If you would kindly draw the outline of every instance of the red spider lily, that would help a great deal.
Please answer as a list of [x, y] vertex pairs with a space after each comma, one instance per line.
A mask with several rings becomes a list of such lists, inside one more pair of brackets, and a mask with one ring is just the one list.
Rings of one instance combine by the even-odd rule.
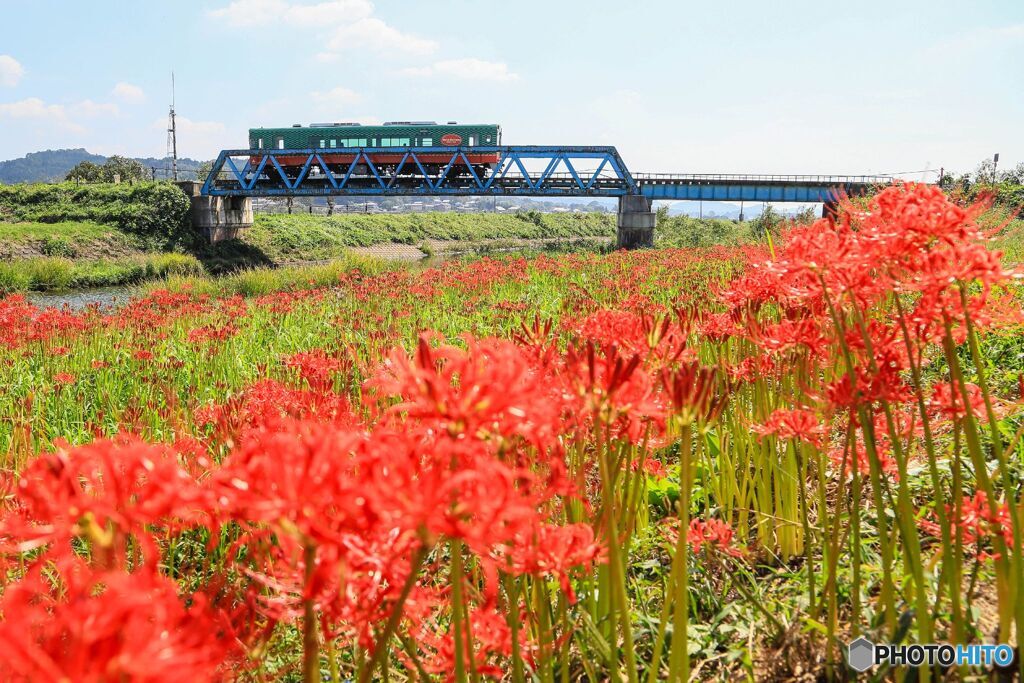
[[[28, 342], [37, 341], [44, 342], [58, 338], [65, 343], [87, 330], [96, 322], [96, 314], [88, 312], [74, 313], [68, 310], [51, 308], [41, 310], [28, 303], [24, 296], [15, 295], [0, 299], [0, 346], [11, 348], [20, 348]], [[58, 350], [68, 347], [57, 346]]]
[[663, 362], [679, 356], [686, 349], [686, 340], [673, 325], [670, 317], [664, 316], [657, 320], [630, 312], [617, 310], [601, 309], [591, 314], [578, 324], [573, 326], [573, 330], [583, 343], [592, 343], [599, 348], [617, 347], [629, 354], [638, 354], [644, 357], [651, 355], [659, 357]]
[[[639, 355], [628, 357], [620, 355], [616, 346], [599, 350], [589, 343], [582, 349], [571, 345], [567, 351], [565, 361], [568, 378], [578, 397], [583, 411], [578, 419], [585, 418], [613, 427], [613, 436], [637, 443], [641, 442], [648, 427], [652, 427], [657, 435], [663, 431], [667, 413], [650, 375], [643, 367]], [[580, 432], [586, 434], [587, 423], [581, 419]]]
[[[710, 549], [735, 557], [742, 557], [744, 553], [742, 549], [734, 546], [733, 541], [734, 531], [728, 523], [713, 518], [708, 520], [692, 519], [687, 534], [687, 542], [695, 554], [704, 549]], [[670, 548], [675, 548], [678, 542], [679, 526], [680, 519], [676, 517], [667, 517], [662, 522], [661, 530]]]
[[[1012, 523], [1007, 501], [997, 505], [993, 513], [986, 494], [981, 490], [971, 497], [963, 496], [960, 505], [960, 514], [957, 518], [955, 507], [951, 505], [946, 506], [947, 519], [958, 529], [965, 546], [974, 546], [981, 558], [996, 558], [995, 554], [982, 551], [981, 546], [986, 542], [990, 544], [993, 536], [997, 534], [1001, 535], [1008, 546], [1012, 546]], [[936, 522], [926, 518], [919, 521], [919, 527], [933, 537], [941, 537], [941, 530]]]
[[9, 681], [80, 681], [125, 680], [151, 682], [228, 680], [243, 663], [227, 617], [216, 612], [202, 593], [189, 596], [187, 605], [178, 595], [175, 582], [145, 568], [130, 574], [120, 571], [96, 572], [79, 560], [63, 559], [56, 570], [37, 565], [20, 581], [6, 587], [0, 605], [4, 618], [0, 623], [0, 674]]
[[812, 410], [803, 408], [793, 409], [779, 408], [774, 411], [763, 424], [753, 426], [751, 430], [760, 435], [772, 435], [782, 439], [793, 439], [803, 441], [820, 449], [826, 430]]
[[743, 554], [741, 550], [732, 546], [733, 530], [727, 523], [716, 519], [709, 519], [705, 521], [694, 519], [690, 525], [687, 537], [688, 542], [693, 548], [694, 552], [700, 552], [703, 546], [707, 545], [734, 557], [739, 557]]
[[150, 351], [143, 349], [136, 349], [132, 354], [132, 359], [139, 361], [148, 361], [154, 359], [154, 354]]
[[368, 650], [374, 647], [374, 628], [389, 617], [413, 568], [411, 560], [420, 546], [418, 535], [378, 526], [358, 533], [342, 533], [331, 542], [318, 544], [313, 551], [314, 562], [311, 568], [306, 565], [307, 553], [301, 542], [288, 534], [273, 539], [261, 539], [258, 533], [243, 538], [247, 550], [256, 564], [245, 572], [260, 589], [255, 608], [275, 621], [298, 621], [308, 600], [315, 606], [325, 636], [350, 639]]
[[[852, 463], [849, 450], [841, 447], [829, 448], [828, 455], [834, 471], [845, 473], [847, 479], [852, 478], [852, 471], [855, 464], [859, 476], [866, 477], [870, 475], [870, 458], [859, 437], [855, 449], [855, 457]], [[898, 465], [886, 446], [887, 440], [879, 440], [875, 448], [879, 463], [880, 472], [894, 480], [898, 480]]]
[[75, 375], [65, 372], [58, 372], [53, 375], [53, 383], [59, 387], [64, 386], [69, 386], [75, 383], [76, 379]]
[[225, 341], [238, 333], [238, 328], [231, 324], [226, 324], [221, 326], [215, 326], [211, 325], [194, 328], [189, 331], [187, 335], [187, 342], [199, 345], [209, 343], [220, 343]]
[[690, 362], [672, 370], [666, 369], [661, 370], [661, 383], [666, 393], [672, 410], [683, 423], [702, 422], [709, 423], [714, 421], [720, 416], [726, 405], [728, 392], [721, 390], [718, 384], [718, 374], [715, 369], [700, 366], [697, 362]]
[[361, 493], [358, 448], [366, 436], [360, 432], [313, 421], [281, 422], [280, 429], [252, 429], [212, 476], [210, 487], [225, 515], [244, 524], [265, 523], [289, 535], [311, 542], [330, 542], [340, 531], [365, 529], [372, 526], [378, 514], [374, 500]]
[[453, 437], [464, 435], [482, 439], [521, 437], [541, 451], [559, 447], [558, 436], [568, 399], [525, 351], [510, 341], [466, 338], [467, 350], [445, 345], [434, 350], [422, 336], [417, 351], [412, 359], [401, 350], [392, 351], [377, 374], [365, 383], [367, 389], [380, 395], [398, 397], [400, 402], [385, 409], [385, 421], [401, 418], [424, 422]]
[[57, 552], [75, 536], [92, 542], [94, 557], [104, 566], [118, 566], [124, 563], [130, 538], [134, 538], [148, 558], [157, 558], [156, 548], [148, 530], [149, 525], [175, 526], [197, 518], [210, 505], [193, 478], [179, 465], [176, 453], [170, 447], [147, 443], [129, 435], [113, 441], [99, 441], [75, 448], [62, 448], [53, 453], [41, 455], [31, 462], [20, 478], [13, 509], [0, 520], [0, 535], [8, 552], [25, 552], [51, 543]]
[[960, 388], [955, 388], [947, 381], [935, 383], [928, 405], [929, 410], [934, 416], [951, 421], [960, 420], [967, 416], [968, 411], [976, 418], [983, 417], [986, 409], [983, 392], [978, 386], [972, 383], [964, 383], [963, 388], [967, 392], [970, 403], [966, 410]]
[[322, 391], [329, 389], [333, 386], [335, 376], [343, 372], [351, 369], [351, 361], [330, 356], [320, 349], [297, 353], [285, 358], [284, 362], [287, 367], [298, 369], [300, 375], [308, 384], [311, 388]]
[[238, 396], [234, 397], [223, 405], [207, 404], [194, 409], [192, 417], [195, 424], [201, 426], [215, 425], [215, 435], [222, 441], [236, 441], [247, 429], [269, 427], [273, 428], [291, 419], [316, 419], [341, 425], [358, 426], [360, 421], [353, 415], [347, 398], [330, 391], [321, 392], [290, 388], [275, 380], [265, 379], [250, 385]]
[[570, 603], [575, 605], [576, 597], [569, 579], [571, 569], [589, 570], [592, 566], [605, 560], [605, 549], [595, 538], [593, 528], [588, 524], [578, 523], [563, 525], [543, 524], [521, 530], [507, 547], [499, 547], [497, 568], [516, 574], [553, 577], [557, 578]]
[[[473, 639], [473, 659], [471, 663], [463, 647], [463, 655], [466, 659], [462, 662], [464, 671], [475, 670], [478, 675], [501, 680], [510, 667], [506, 660], [512, 653], [512, 633], [506, 617], [491, 604], [471, 609], [468, 613], [468, 627]], [[435, 616], [424, 621], [416, 631], [416, 641], [422, 653], [421, 661], [425, 672], [435, 674], [445, 674], [445, 681], [453, 681], [456, 661], [454, 637], [450, 630], [437, 627], [441, 610], [436, 610]], [[521, 647], [521, 653], [529, 653], [532, 649], [525, 636], [526, 629], [520, 629]]]
[[[661, 479], [668, 476], [668, 471], [664, 463], [657, 458], [647, 457], [642, 462], [643, 469], [646, 474], [657, 479]], [[630, 461], [630, 470], [637, 471], [641, 466], [641, 460], [635, 459]]]

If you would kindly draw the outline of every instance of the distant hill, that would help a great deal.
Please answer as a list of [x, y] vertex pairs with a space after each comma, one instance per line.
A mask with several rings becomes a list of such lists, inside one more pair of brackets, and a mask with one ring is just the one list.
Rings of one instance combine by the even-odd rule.
[[[99, 164], [105, 163], [107, 157], [90, 153], [84, 149], [65, 149], [63, 150], [52, 150], [30, 153], [24, 157], [7, 161], [0, 161], [0, 183], [8, 184], [38, 182], [52, 182], [62, 180], [71, 169], [83, 160]], [[139, 158], [138, 161], [148, 168], [156, 169], [156, 178], [170, 177], [171, 159]], [[178, 159], [179, 178], [192, 179], [202, 162], [189, 159]]]

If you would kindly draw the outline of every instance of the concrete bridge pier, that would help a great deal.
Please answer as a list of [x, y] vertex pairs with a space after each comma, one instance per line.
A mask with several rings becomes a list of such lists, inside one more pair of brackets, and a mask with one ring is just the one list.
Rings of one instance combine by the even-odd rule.
[[656, 226], [656, 213], [652, 211], [652, 200], [642, 195], [626, 195], [619, 198], [616, 247], [620, 249], [633, 249], [647, 247], [653, 247], [654, 239], [654, 230]]
[[822, 203], [821, 218], [830, 218], [834, 220], [838, 218], [838, 201], [834, 199], [830, 199]]
[[238, 238], [241, 230], [252, 227], [254, 218], [251, 197], [221, 197], [205, 196], [201, 195], [202, 183], [189, 181], [176, 183], [190, 199], [192, 227], [199, 232], [211, 243], [215, 243]]

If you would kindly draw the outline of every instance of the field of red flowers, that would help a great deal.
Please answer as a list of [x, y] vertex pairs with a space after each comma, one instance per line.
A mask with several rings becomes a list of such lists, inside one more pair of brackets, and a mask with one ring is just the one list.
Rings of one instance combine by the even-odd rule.
[[[844, 206], [839, 219], [793, 227], [775, 244], [740, 249], [678, 250], [454, 262], [429, 270], [352, 271], [331, 288], [299, 289], [246, 299], [161, 290], [111, 310], [38, 310], [18, 296], [0, 300], [0, 447], [2, 454], [0, 678], [37, 681], [372, 680], [416, 681], [733, 680], [847, 679], [844, 644], [861, 633], [879, 641], [1014, 642], [1024, 623], [1022, 520], [1021, 301], [1015, 280], [976, 223], [983, 206], [960, 207], [931, 186], [887, 188], [866, 204]], [[920, 681], [985, 673], [921, 669]]]

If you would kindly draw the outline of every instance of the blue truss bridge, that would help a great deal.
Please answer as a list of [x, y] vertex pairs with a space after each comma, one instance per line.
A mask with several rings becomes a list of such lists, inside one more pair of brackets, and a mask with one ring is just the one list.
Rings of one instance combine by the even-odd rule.
[[841, 196], [861, 195], [893, 181], [890, 176], [828, 175], [633, 174], [613, 146], [474, 146], [470, 147], [382, 147], [323, 149], [250, 149], [221, 151], [199, 193], [206, 198], [439, 195], [471, 196], [607, 197], [619, 199], [619, 244], [626, 247], [651, 243], [656, 218], [650, 203], [655, 200], [783, 202], [822, 202], [828, 210]]

